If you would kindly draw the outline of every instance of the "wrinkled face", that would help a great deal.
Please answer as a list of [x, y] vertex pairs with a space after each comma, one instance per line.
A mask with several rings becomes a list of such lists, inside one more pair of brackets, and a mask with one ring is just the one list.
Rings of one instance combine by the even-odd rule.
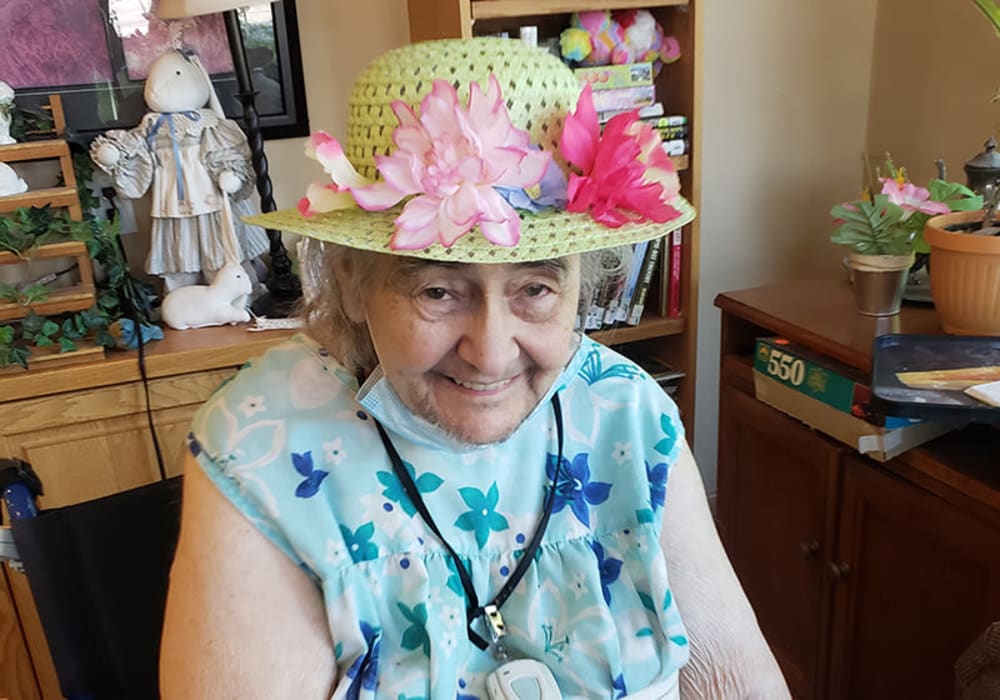
[[492, 443], [508, 437], [536, 406], [570, 358], [577, 341], [573, 329], [580, 287], [580, 269], [578, 256], [537, 263], [492, 265], [440, 263], [395, 256], [379, 256], [370, 290], [361, 291], [365, 315], [381, 366], [391, 386], [409, 409], [463, 441], [474, 444]]

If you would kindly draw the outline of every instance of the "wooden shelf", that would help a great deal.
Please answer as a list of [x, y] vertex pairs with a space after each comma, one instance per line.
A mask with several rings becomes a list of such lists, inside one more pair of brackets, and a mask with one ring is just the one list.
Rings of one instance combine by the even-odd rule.
[[49, 139], [47, 140], [32, 141], [5, 145], [0, 145], [0, 161], [7, 162], [19, 162], [62, 157], [66, 142], [61, 139]]
[[586, 334], [592, 339], [605, 345], [615, 345], [634, 342], [653, 338], [680, 334], [684, 332], [686, 325], [684, 318], [665, 318], [648, 312], [643, 317], [639, 324], [635, 326], [626, 326], [593, 332]]
[[55, 187], [28, 191], [17, 195], [0, 197], [0, 212], [10, 212], [22, 207], [40, 207], [48, 204], [54, 207], [79, 207], [76, 189], [71, 187]]
[[640, 6], [644, 8], [687, 5], [689, 0], [549, 0], [543, 3], [536, 0], [472, 0], [471, 5], [472, 19], [498, 19], [557, 14], [595, 10], [611, 10], [628, 9]]
[[682, 171], [688, 169], [690, 164], [689, 161], [689, 156], [687, 154], [679, 156], [670, 156], [671, 160], [674, 164], [677, 171]]

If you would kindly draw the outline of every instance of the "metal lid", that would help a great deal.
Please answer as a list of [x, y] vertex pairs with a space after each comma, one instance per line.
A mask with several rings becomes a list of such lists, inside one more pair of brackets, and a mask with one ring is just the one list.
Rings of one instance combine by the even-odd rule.
[[966, 171], [972, 170], [981, 171], [985, 170], [994, 171], [1000, 171], [1000, 153], [996, 153], [997, 141], [991, 136], [985, 143], [985, 150], [974, 157], [965, 163], [964, 167]]

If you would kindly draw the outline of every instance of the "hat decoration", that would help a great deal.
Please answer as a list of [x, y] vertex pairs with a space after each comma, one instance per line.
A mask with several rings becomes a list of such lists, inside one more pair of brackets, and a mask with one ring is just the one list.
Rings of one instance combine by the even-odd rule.
[[567, 115], [559, 146], [562, 156], [579, 171], [571, 172], [568, 183], [549, 152], [531, 146], [529, 133], [513, 126], [495, 76], [491, 73], [485, 94], [476, 82], [470, 83], [468, 104], [462, 105], [453, 84], [435, 79], [432, 90], [421, 102], [420, 116], [402, 99], [390, 103], [399, 123], [392, 136], [396, 151], [374, 158], [382, 180], [368, 181], [354, 169], [337, 140], [320, 130], [306, 144], [306, 154], [322, 164], [332, 183], [312, 183], [298, 207], [304, 216], [357, 206], [372, 212], [390, 209], [412, 194], [395, 221], [391, 250], [419, 250], [438, 242], [448, 248], [477, 225], [486, 239], [499, 246], [518, 245], [521, 220], [515, 208], [537, 213], [543, 207], [564, 205], [567, 211], [590, 214], [594, 220], [614, 229], [628, 223], [651, 221], [664, 223], [682, 216], [671, 204], [681, 191], [675, 168], [653, 128], [639, 120], [637, 111], [614, 116], [601, 131], [589, 84], [582, 90], [575, 112]]
[[601, 129], [590, 88], [582, 89], [574, 73], [555, 56], [519, 42], [495, 37], [421, 42], [390, 51], [373, 61], [356, 81], [350, 97], [347, 141], [342, 144], [325, 132], [315, 132], [306, 144], [306, 154], [320, 163], [330, 180], [311, 184], [297, 208], [247, 218], [250, 222], [356, 248], [458, 262], [503, 263], [549, 259], [660, 237], [694, 219], [695, 211], [681, 195], [677, 173], [656, 132], [633, 112], [614, 117]]

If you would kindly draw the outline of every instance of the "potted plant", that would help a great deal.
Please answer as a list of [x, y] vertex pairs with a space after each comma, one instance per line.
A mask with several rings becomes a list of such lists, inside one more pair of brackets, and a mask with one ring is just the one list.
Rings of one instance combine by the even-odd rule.
[[939, 178], [932, 179], [925, 188], [910, 182], [905, 168], [897, 167], [887, 155], [883, 171], [869, 172], [868, 181], [859, 199], [834, 206], [830, 212], [838, 225], [831, 235], [832, 242], [848, 247], [847, 262], [852, 271], [853, 285], [858, 311], [864, 315], [883, 316], [898, 313], [909, 270], [913, 267], [916, 253], [929, 253], [930, 247], [923, 237], [924, 226], [929, 218], [934, 215], [982, 208], [982, 199], [964, 185]]

